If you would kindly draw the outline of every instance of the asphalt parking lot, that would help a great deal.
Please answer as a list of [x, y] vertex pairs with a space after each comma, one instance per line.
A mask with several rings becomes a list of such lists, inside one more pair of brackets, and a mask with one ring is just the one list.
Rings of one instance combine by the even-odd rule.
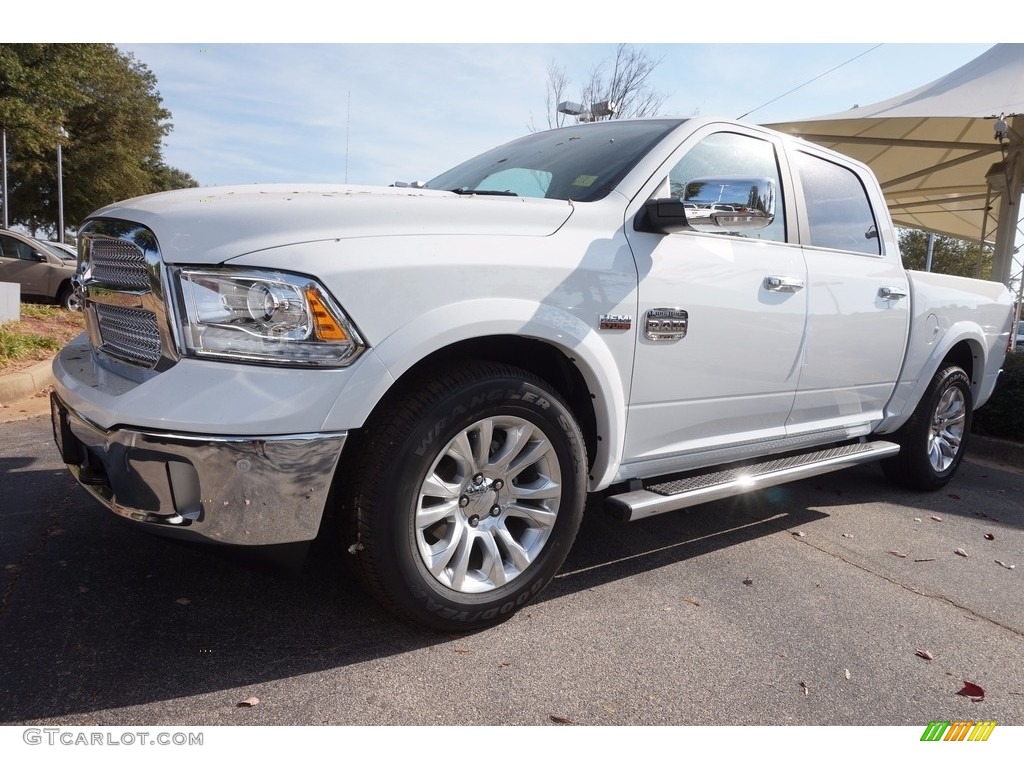
[[[456, 636], [425, 633], [396, 622], [363, 594], [343, 570], [344, 549], [326, 540], [316, 544], [305, 566], [295, 574], [250, 558], [189, 547], [144, 535], [106, 512], [75, 485], [56, 456], [46, 416], [0, 425], [0, 659], [0, 723], [82, 725], [552, 724], [611, 725], [925, 725], [933, 719], [991, 720], [1024, 726], [1024, 474], [968, 460], [950, 487], [930, 495], [895, 490], [871, 465], [631, 524], [605, 517], [595, 499], [564, 570], [535, 603], [503, 625], [476, 634]], [[958, 695], [966, 680], [985, 690], [981, 701]], [[257, 706], [237, 706], [254, 696]]]

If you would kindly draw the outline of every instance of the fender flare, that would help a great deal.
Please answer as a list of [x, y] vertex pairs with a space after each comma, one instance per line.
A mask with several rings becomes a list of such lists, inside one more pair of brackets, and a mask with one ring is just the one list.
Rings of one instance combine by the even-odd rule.
[[322, 429], [329, 430], [355, 428], [363, 424], [380, 401], [401, 377], [418, 363], [435, 353], [456, 343], [494, 336], [517, 336], [545, 343], [561, 351], [578, 370], [595, 396], [592, 400], [599, 440], [591, 471], [590, 490], [597, 490], [609, 485], [621, 461], [625, 437], [625, 419], [632, 360], [632, 340], [629, 345], [626, 375], [608, 343], [608, 339], [620, 339], [620, 356], [627, 351], [621, 336], [603, 336], [576, 316], [558, 307], [520, 299], [499, 299], [489, 298], [463, 301], [438, 307], [395, 330], [365, 353], [325, 419]]

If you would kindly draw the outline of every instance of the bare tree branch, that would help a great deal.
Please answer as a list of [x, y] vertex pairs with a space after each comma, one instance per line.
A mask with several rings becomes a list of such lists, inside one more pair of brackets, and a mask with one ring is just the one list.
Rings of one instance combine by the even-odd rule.
[[[586, 116], [576, 117], [577, 121], [590, 121], [607, 119], [640, 117], [657, 115], [668, 95], [657, 91], [650, 84], [651, 77], [663, 59], [653, 57], [643, 50], [628, 44], [618, 44], [613, 60], [604, 59], [592, 67], [586, 82], [579, 91], [579, 101], [587, 108], [596, 103], [607, 101], [616, 104], [616, 112], [610, 115]], [[546, 102], [549, 128], [563, 125], [569, 117], [558, 112], [558, 104], [565, 100], [571, 84], [565, 69], [552, 62], [548, 70]]]

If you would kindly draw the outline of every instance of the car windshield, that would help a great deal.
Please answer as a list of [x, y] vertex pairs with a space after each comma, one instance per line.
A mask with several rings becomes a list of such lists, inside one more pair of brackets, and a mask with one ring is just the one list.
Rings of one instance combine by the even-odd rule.
[[48, 251], [65, 261], [76, 261], [77, 257], [75, 253], [69, 251], [56, 244], [40, 241], [38, 241], [40, 245], [44, 247]]
[[603, 198], [647, 152], [669, 132], [680, 124], [679, 120], [607, 121], [558, 129], [530, 135], [493, 149], [461, 164], [429, 181], [425, 187], [465, 194], [513, 195], [588, 202]]

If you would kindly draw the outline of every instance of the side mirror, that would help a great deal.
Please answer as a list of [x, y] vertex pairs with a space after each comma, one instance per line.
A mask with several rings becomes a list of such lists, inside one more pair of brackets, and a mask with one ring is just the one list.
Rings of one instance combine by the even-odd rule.
[[681, 186], [682, 197], [658, 198], [647, 201], [636, 222], [637, 229], [666, 234], [687, 230], [709, 233], [739, 233], [765, 228], [774, 221], [775, 207], [775, 182], [767, 178], [743, 177], [714, 177], [690, 180]]

